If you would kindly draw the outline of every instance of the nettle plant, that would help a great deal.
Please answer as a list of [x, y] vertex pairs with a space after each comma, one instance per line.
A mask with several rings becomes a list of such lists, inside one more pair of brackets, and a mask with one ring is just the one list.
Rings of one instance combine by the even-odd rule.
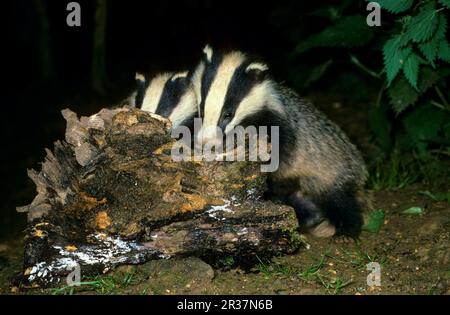
[[[376, 79], [380, 86], [378, 96], [370, 113], [370, 123], [375, 136], [381, 148], [387, 153], [394, 148], [412, 151], [423, 157], [435, 153], [442, 155], [450, 155], [450, 121], [449, 86], [446, 79], [450, 72], [450, 45], [447, 38], [448, 20], [447, 16], [450, 11], [450, 0], [379, 0], [381, 16], [381, 26], [368, 27], [365, 14], [369, 15], [370, 11], [366, 11], [367, 4], [373, 1], [361, 2], [343, 1], [335, 6], [324, 6], [306, 14], [315, 18], [319, 17], [328, 19], [329, 23], [323, 30], [298, 41], [291, 55], [294, 61], [300, 55], [312, 49], [335, 47], [341, 49], [330, 51], [330, 55], [337, 51], [347, 50], [349, 62], [364, 71], [367, 75]], [[327, 61], [313, 69], [307, 83], [319, 80], [333, 62], [333, 55]], [[290, 38], [299, 33], [293, 25], [287, 25]], [[370, 67], [360, 60], [366, 59], [370, 51], [370, 61], [375, 60]], [[374, 67], [380, 67], [375, 72]]]
[[[448, 94], [448, 87], [443, 81], [450, 72], [450, 45], [446, 37], [447, 29], [447, 16], [450, 6], [450, 0], [428, 1], [416, 1], [412, 0], [400, 1], [391, 1], [386, 0], [378, 2], [382, 8], [397, 15], [397, 28], [383, 46], [384, 71], [387, 82], [387, 92], [392, 106], [396, 114], [400, 114], [409, 108], [413, 109], [404, 115], [403, 123], [408, 139], [422, 155], [430, 146], [443, 145], [450, 150], [450, 105], [447, 100]], [[431, 89], [431, 94], [427, 92]]]

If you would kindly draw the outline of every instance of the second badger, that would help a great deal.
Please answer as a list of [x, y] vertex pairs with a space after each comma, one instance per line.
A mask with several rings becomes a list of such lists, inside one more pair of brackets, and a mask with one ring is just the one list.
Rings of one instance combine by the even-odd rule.
[[187, 71], [186, 72], [174, 73], [170, 72], [158, 74], [151, 77], [138, 73], [136, 75], [137, 90], [128, 98], [127, 102], [131, 105], [140, 109], [163, 116], [170, 119], [173, 127], [184, 126], [192, 128], [194, 118], [197, 113], [197, 100], [191, 80]]
[[215, 127], [219, 127], [225, 135], [238, 126], [279, 126], [280, 134], [280, 164], [278, 170], [270, 175], [270, 190], [275, 197], [293, 206], [298, 214], [300, 224], [304, 225], [313, 235], [328, 237], [334, 235], [357, 237], [361, 230], [363, 222], [362, 209], [368, 205], [364, 190], [367, 173], [364, 162], [359, 152], [337, 125], [331, 122], [311, 104], [303, 100], [292, 90], [276, 82], [269, 77], [267, 65], [239, 51], [233, 51], [225, 53], [214, 51], [208, 46], [204, 50], [204, 57], [193, 76], [193, 82], [199, 103], [199, 110], [203, 119], [203, 126], [197, 137], [203, 143], [210, 143], [219, 137]]

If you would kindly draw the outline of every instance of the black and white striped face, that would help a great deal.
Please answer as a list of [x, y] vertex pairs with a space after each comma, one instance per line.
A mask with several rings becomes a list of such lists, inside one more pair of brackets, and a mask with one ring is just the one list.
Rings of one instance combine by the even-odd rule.
[[204, 143], [213, 142], [218, 136], [217, 127], [221, 129], [222, 133], [226, 134], [239, 125], [246, 126], [252, 117], [266, 111], [282, 111], [280, 103], [276, 101], [275, 93], [273, 91], [272, 82], [268, 77], [268, 67], [263, 63], [249, 57], [244, 53], [237, 51], [222, 53], [214, 51], [208, 46], [204, 50], [204, 59], [194, 74], [194, 83], [199, 102], [199, 110], [203, 119], [202, 128], [198, 135], [198, 140]]
[[141, 74], [136, 75], [137, 86], [138, 86], [135, 98], [135, 106], [149, 112], [157, 114], [170, 119], [174, 128], [183, 124], [188, 120], [192, 119], [197, 113], [197, 101], [193, 86], [187, 72], [180, 73], [165, 73], [159, 74], [150, 79]]

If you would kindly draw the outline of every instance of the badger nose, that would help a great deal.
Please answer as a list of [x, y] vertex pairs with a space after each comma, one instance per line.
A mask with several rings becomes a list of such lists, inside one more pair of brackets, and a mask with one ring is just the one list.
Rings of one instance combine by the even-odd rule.
[[201, 129], [196, 138], [197, 142], [203, 145], [207, 144], [212, 145], [220, 145], [222, 142], [222, 138], [220, 133], [217, 127], [206, 127]]

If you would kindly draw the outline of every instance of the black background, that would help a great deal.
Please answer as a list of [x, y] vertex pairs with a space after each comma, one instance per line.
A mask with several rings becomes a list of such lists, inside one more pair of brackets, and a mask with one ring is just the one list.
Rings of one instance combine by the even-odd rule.
[[[1, 120], [1, 182], [0, 237], [14, 235], [23, 228], [26, 216], [15, 213], [15, 206], [29, 204], [35, 195], [33, 183], [27, 178], [26, 168], [38, 168], [45, 155], [44, 148], [52, 148], [55, 140], [63, 138], [65, 125], [59, 110], [68, 107], [83, 115], [92, 114], [104, 106], [112, 105], [126, 96], [134, 87], [134, 74], [136, 70], [147, 71], [178, 70], [195, 66], [205, 44], [210, 43], [217, 47], [236, 48], [260, 55], [271, 65], [276, 78], [284, 79], [287, 66], [282, 56], [293, 46], [271, 20], [273, 11], [291, 1], [221, 1], [205, 0], [153, 1], [109, 0], [106, 36], [106, 69], [109, 83], [107, 93], [99, 94], [92, 89], [90, 85], [95, 1], [78, 1], [81, 6], [81, 27], [69, 27], [66, 23], [68, 1], [16, 0], [2, 2], [3, 51], [6, 55], [3, 60], [4, 93]], [[49, 50], [53, 66], [53, 76], [51, 80], [42, 79], [42, 65], [38, 56], [43, 44], [39, 31], [39, 22], [36, 6], [37, 1], [43, 3], [48, 13], [50, 41]], [[310, 1], [298, 1], [299, 11], [310, 6]], [[311, 63], [320, 56], [311, 56]], [[317, 28], [318, 19], [311, 26]]]

